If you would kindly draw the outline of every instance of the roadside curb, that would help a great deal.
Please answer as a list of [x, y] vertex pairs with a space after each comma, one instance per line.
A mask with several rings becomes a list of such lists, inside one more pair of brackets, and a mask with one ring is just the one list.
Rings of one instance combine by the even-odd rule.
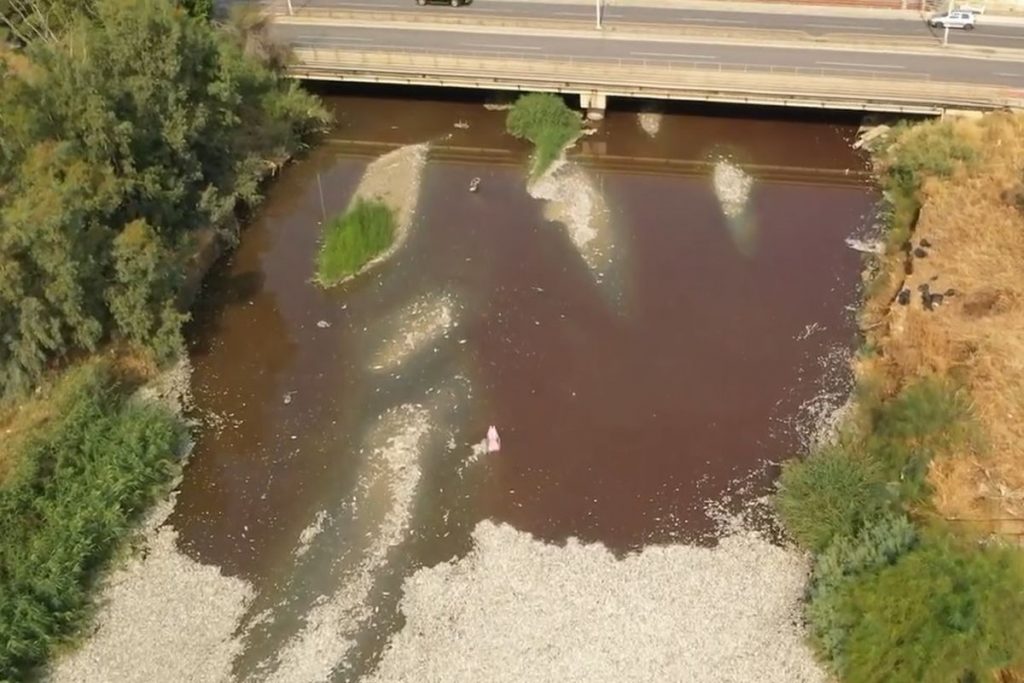
[[859, 35], [856, 41], [839, 42], [825, 38], [803, 34], [788, 40], [771, 39], [767, 37], [768, 29], [762, 30], [758, 37], [749, 37], [750, 31], [733, 34], [715, 28], [703, 29], [695, 35], [684, 35], [675, 27], [672, 34], [650, 30], [645, 32], [610, 26], [599, 32], [592, 27], [582, 28], [584, 22], [566, 21], [555, 28], [550, 20], [505, 22], [502, 26], [484, 19], [470, 23], [453, 23], [434, 20], [424, 21], [402, 17], [385, 20], [360, 18], [358, 11], [316, 10], [307, 9], [296, 15], [275, 15], [274, 22], [281, 25], [301, 26], [307, 25], [404, 30], [423, 30], [500, 35], [576, 38], [667, 43], [686, 45], [708, 45], [757, 46], [766, 48], [896, 54], [996, 61], [1024, 61], [1024, 50], [957, 45], [908, 47], [905, 40], [900, 43], [892, 41], [872, 42]]

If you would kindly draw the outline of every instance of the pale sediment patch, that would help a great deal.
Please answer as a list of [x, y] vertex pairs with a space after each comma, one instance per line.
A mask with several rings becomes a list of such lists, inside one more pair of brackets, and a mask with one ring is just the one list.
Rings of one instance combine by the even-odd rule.
[[584, 545], [572, 539], [563, 547], [545, 544], [511, 527], [484, 521], [474, 531], [475, 548], [464, 559], [421, 570], [405, 581], [402, 609], [407, 624], [393, 639], [370, 681], [427, 683], [557, 681], [618, 682], [628, 680], [708, 682], [749, 681], [788, 683], [824, 682], [828, 678], [815, 661], [799, 627], [801, 598], [808, 569], [806, 556], [774, 545], [753, 531], [737, 531], [723, 538], [715, 549], [682, 545], [651, 547], [619, 561], [601, 544]]
[[362, 273], [387, 260], [402, 247], [407, 239], [414, 219], [428, 153], [429, 144], [416, 144], [398, 148], [380, 157], [369, 164], [352, 197], [352, 203], [360, 199], [381, 201], [392, 210], [395, 220], [395, 231], [394, 240], [390, 247], [367, 263], [358, 272], [334, 284], [340, 284]]
[[341, 664], [353, 645], [359, 626], [370, 614], [369, 599], [379, 570], [386, 565], [389, 551], [405, 539], [410, 523], [412, 507], [421, 476], [420, 460], [425, 440], [432, 427], [432, 410], [419, 404], [406, 404], [390, 410], [378, 420], [366, 439], [371, 455], [370, 469], [362, 479], [357, 505], [363, 508], [381, 504], [385, 511], [379, 526], [373, 534], [358, 566], [343, 582], [343, 587], [332, 595], [324, 597], [308, 612], [303, 630], [285, 646], [278, 659], [278, 666], [267, 679], [284, 683], [327, 680], [334, 668]]
[[457, 326], [456, 315], [456, 305], [452, 297], [445, 292], [421, 297], [398, 312], [394, 317], [383, 324], [384, 332], [374, 336], [383, 339], [380, 350], [370, 358], [370, 366], [374, 371], [391, 371], [404, 363], [413, 356], [447, 336], [453, 327]]
[[649, 111], [638, 113], [638, 123], [641, 129], [651, 138], [656, 137], [660, 130], [661, 124], [664, 116], [659, 112]]
[[313, 522], [300, 533], [299, 542], [295, 552], [295, 557], [302, 557], [308, 551], [316, 537], [323, 531], [324, 525], [327, 519], [327, 515], [326, 511], [321, 510], [317, 514]]
[[192, 366], [190, 360], [186, 355], [177, 360], [174, 364], [140, 387], [135, 396], [136, 400], [151, 401], [162, 404], [170, 409], [177, 415], [181, 415], [193, 408], [190, 383], [192, 372]]
[[555, 161], [547, 171], [529, 185], [528, 191], [531, 196], [545, 201], [545, 218], [561, 223], [581, 256], [600, 281], [613, 261], [614, 242], [609, 209], [604, 198], [592, 177], [582, 167], [562, 159]]
[[753, 178], [737, 165], [726, 159], [720, 159], [715, 163], [712, 176], [715, 194], [719, 202], [724, 215], [730, 218], [738, 218], [745, 212], [753, 184]]
[[232, 638], [236, 626], [253, 598], [253, 590], [246, 581], [224, 576], [217, 567], [199, 564], [177, 550], [176, 543], [177, 531], [162, 525], [175, 503], [172, 497], [156, 507], [148, 519], [144, 549], [103, 579], [99, 593], [95, 631], [81, 646], [58, 657], [51, 668], [49, 679], [55, 683], [80, 683], [88, 681], [108, 681], [148, 683], [164, 681], [187, 681], [218, 683], [231, 680], [232, 662], [241, 645]]

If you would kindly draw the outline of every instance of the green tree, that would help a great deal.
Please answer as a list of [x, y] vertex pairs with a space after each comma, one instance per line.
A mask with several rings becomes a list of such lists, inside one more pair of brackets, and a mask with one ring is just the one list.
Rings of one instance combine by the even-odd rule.
[[174, 255], [166, 249], [156, 233], [144, 220], [140, 219], [128, 224], [113, 241], [114, 282], [107, 289], [106, 297], [117, 328], [122, 335], [139, 345], [151, 347], [160, 359], [170, 358], [182, 348], [181, 325], [187, 317], [175, 308], [175, 297], [180, 280]]
[[224, 226], [239, 202], [256, 203], [260, 179], [271, 161], [290, 155], [330, 120], [318, 101], [247, 53], [245, 36], [192, 18], [173, 0], [92, 0], [50, 39], [27, 41], [32, 77], [18, 76], [0, 59], [0, 376], [0, 394], [29, 388], [49, 364], [75, 350], [91, 350], [111, 336], [121, 336], [165, 356], [179, 345], [182, 316], [174, 312], [179, 280], [175, 276], [196, 228]]

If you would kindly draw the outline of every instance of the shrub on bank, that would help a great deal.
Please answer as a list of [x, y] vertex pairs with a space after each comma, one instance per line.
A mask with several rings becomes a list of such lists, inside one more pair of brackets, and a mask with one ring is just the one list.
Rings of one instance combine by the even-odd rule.
[[851, 626], [843, 646], [841, 676], [850, 683], [916, 683], [979, 682], [993, 680], [1000, 669], [1024, 663], [1024, 558], [1019, 550], [996, 547], [971, 547], [945, 536], [928, 539], [893, 563], [852, 582], [838, 609], [841, 619]]
[[183, 433], [179, 420], [164, 407], [129, 400], [106, 367], [94, 364], [73, 372], [60, 399], [59, 417], [29, 437], [22, 445], [15, 469], [0, 489], [0, 670], [0, 680], [22, 680], [45, 659], [54, 645], [71, 637], [84, 621], [89, 611], [88, 588], [137, 518], [172, 477]]
[[803, 459], [786, 462], [779, 480], [776, 503], [787, 530], [802, 545], [815, 552], [822, 552], [834, 539], [856, 536], [863, 526], [888, 509], [924, 499], [927, 493], [926, 473], [933, 458], [969, 434], [969, 407], [959, 390], [950, 383], [936, 378], [925, 378], [908, 386], [894, 397], [882, 399], [866, 389], [860, 392], [859, 409], [864, 419], [860, 434], [846, 434], [841, 445], [826, 448]]
[[929, 493], [926, 478], [929, 465], [935, 456], [966, 438], [970, 430], [969, 407], [961, 391], [947, 381], [932, 377], [913, 383], [891, 399], [863, 406], [869, 420], [864, 448], [885, 478], [898, 489], [900, 499], [907, 501], [923, 500]]
[[890, 135], [891, 142], [883, 155], [883, 184], [886, 189], [910, 196], [916, 194], [926, 177], [949, 178], [959, 165], [970, 164], [977, 156], [977, 151], [972, 143], [957, 135], [951, 122], [938, 121], [913, 126], [903, 125], [897, 126]]
[[851, 536], [857, 532], [865, 522], [881, 512], [885, 504], [885, 493], [871, 461], [855, 455], [843, 448], [830, 448], [802, 460], [794, 460], [785, 464], [779, 480], [777, 506], [788, 531], [802, 545], [816, 552], [822, 551], [837, 537]]
[[816, 558], [810, 587], [806, 614], [812, 639], [819, 651], [835, 671], [843, 671], [846, 646], [850, 631], [857, 622], [846, 610], [844, 601], [850, 586], [864, 574], [892, 564], [916, 544], [918, 535], [913, 525], [905, 515], [890, 512], [876, 518], [865, 526], [855, 536], [839, 536]]
[[392, 210], [381, 201], [358, 199], [346, 213], [333, 219], [325, 226], [324, 237], [317, 259], [317, 278], [324, 285], [334, 284], [357, 272], [372, 259], [391, 246], [394, 240], [396, 224]]
[[506, 124], [507, 131], [517, 137], [529, 140], [534, 146], [531, 176], [536, 177], [544, 173], [566, 146], [581, 134], [582, 124], [580, 115], [568, 107], [560, 97], [547, 93], [530, 93], [519, 98], [508, 113]]

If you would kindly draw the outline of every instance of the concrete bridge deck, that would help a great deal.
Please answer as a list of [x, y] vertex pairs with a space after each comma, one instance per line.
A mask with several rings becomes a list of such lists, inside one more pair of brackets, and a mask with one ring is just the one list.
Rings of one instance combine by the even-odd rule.
[[288, 69], [296, 78], [497, 90], [544, 91], [580, 95], [582, 107], [601, 110], [610, 96], [936, 115], [950, 109], [984, 110], [1024, 107], [1024, 50], [1003, 50], [988, 56], [971, 47], [955, 50], [917, 44], [893, 46], [808, 43], [781, 41], [752, 44], [750, 39], [727, 37], [714, 41], [664, 33], [611, 35], [599, 31], [561, 30], [523, 20], [502, 26], [460, 22], [411, 21], [409, 12], [393, 13], [346, 11], [343, 18], [301, 15], [278, 17], [273, 27], [274, 37], [292, 48], [294, 60]]

